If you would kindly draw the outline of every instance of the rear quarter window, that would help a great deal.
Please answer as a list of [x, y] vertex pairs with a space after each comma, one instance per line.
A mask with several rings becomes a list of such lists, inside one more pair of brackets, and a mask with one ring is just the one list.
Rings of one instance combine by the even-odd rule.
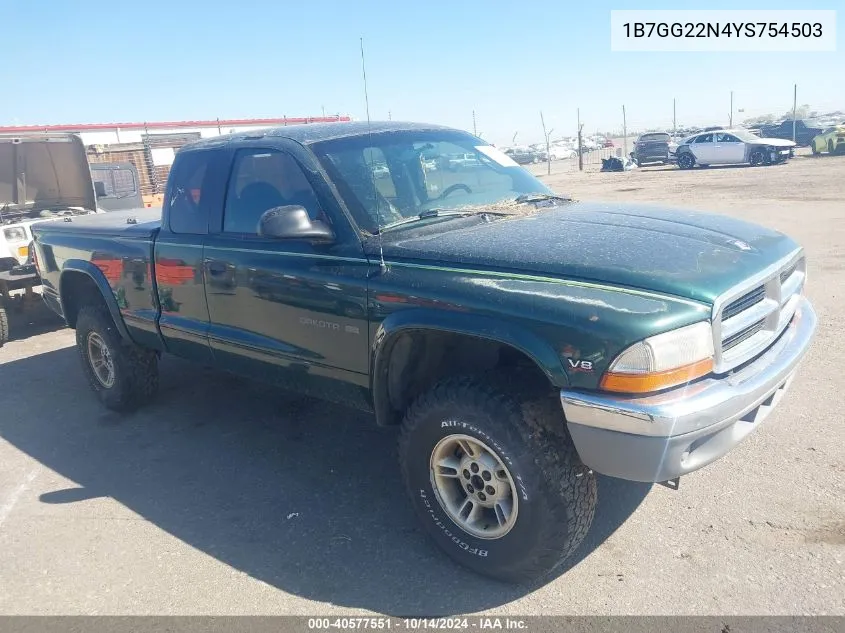
[[669, 134], [659, 133], [654, 134], [648, 134], [642, 135], [639, 139], [640, 142], [669, 142], [671, 138]]
[[204, 204], [203, 192], [207, 187], [209, 167], [215, 152], [199, 150], [177, 155], [168, 180], [166, 203], [170, 229], [172, 233], [203, 234], [208, 233], [208, 204]]

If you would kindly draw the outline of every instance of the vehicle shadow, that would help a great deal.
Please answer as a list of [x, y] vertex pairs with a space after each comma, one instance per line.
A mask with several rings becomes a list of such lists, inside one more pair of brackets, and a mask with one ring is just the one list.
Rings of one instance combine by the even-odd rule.
[[7, 314], [9, 321], [9, 341], [23, 340], [33, 336], [58, 330], [66, 327], [65, 322], [47, 307], [41, 299], [40, 295], [36, 295], [29, 305], [23, 306], [20, 298], [16, 297], [7, 307]]
[[[322, 602], [401, 616], [444, 615], [479, 611], [512, 601], [548, 582], [516, 587], [488, 580], [456, 566], [427, 539], [405, 497], [395, 460], [396, 429], [378, 429], [369, 416], [327, 403], [288, 395], [176, 359], [164, 359], [161, 368], [162, 392], [153, 404], [129, 416], [104, 411], [85, 385], [73, 347], [3, 364], [4, 391], [0, 393], [0, 436], [47, 467], [76, 482], [78, 487], [48, 491], [38, 498], [44, 504], [73, 504], [97, 497], [111, 497], [157, 527], [234, 568], [286, 592]], [[651, 487], [602, 478], [599, 485], [600, 504], [591, 533], [577, 553], [557, 574], [563, 574], [601, 545], [638, 507]], [[50, 398], [43, 398], [43, 377], [50, 376]]]

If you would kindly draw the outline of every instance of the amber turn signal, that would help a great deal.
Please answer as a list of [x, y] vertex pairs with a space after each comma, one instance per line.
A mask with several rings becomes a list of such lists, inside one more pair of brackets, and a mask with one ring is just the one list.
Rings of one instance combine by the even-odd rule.
[[606, 372], [601, 381], [602, 390], [626, 393], [650, 393], [683, 384], [710, 373], [713, 369], [713, 361], [711, 357], [684, 366], [669, 370], [647, 373], [620, 373]]

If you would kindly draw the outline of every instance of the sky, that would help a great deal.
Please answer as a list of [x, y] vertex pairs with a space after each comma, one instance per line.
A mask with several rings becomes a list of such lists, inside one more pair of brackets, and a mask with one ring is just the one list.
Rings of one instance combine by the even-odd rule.
[[[727, 124], [733, 90], [736, 121], [762, 114], [781, 114], [792, 107], [793, 84], [798, 83], [798, 102], [819, 111], [845, 110], [845, 5], [842, 0], [790, 2], [657, 2], [522, 0], [335, 1], [241, 0], [237, 2], [184, 0], [123, 2], [96, 0], [1, 0], [3, 36], [0, 40], [0, 75], [4, 96], [0, 103], [0, 125], [312, 116], [339, 113], [366, 120], [359, 37], [364, 39], [370, 118], [439, 123], [477, 132], [492, 143], [531, 142], [542, 140], [541, 110], [553, 137], [575, 134], [578, 110], [585, 132], [621, 130], [624, 104], [628, 129], [671, 128], [675, 98], [678, 126]], [[674, 9], [683, 8], [838, 9], [838, 51], [823, 53], [628, 53], [610, 51], [610, 9]]]

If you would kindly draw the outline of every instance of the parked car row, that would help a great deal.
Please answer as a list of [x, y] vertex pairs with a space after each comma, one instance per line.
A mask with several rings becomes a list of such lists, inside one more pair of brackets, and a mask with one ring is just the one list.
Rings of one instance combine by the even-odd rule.
[[759, 137], [744, 129], [725, 129], [697, 134], [683, 140], [676, 150], [676, 162], [681, 169], [688, 169], [698, 166], [741, 164], [749, 164], [753, 166], [773, 164], [783, 162], [793, 156], [796, 142], [779, 138]]
[[[681, 169], [689, 169], [698, 166], [742, 164], [759, 165], [768, 165], [782, 162], [793, 156], [796, 143], [790, 140], [773, 137], [758, 136], [745, 129], [716, 129], [703, 131], [689, 136], [677, 144], [668, 132], [653, 132], [640, 135], [634, 143], [631, 159], [638, 165], [677, 163]], [[835, 140], [831, 146], [835, 146], [839, 139], [834, 131]], [[845, 132], [841, 141], [845, 144]]]

